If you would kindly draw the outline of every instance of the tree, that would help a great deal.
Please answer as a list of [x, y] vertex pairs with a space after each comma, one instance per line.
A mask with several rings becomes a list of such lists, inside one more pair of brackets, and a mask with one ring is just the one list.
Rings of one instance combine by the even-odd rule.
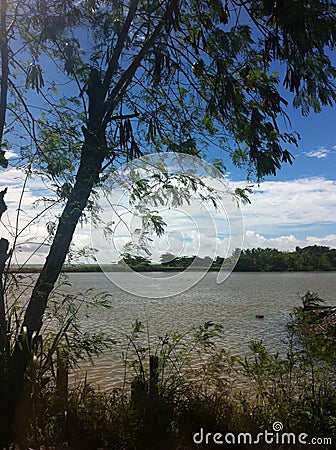
[[[8, 86], [9, 70], [9, 60], [8, 37], [9, 30], [7, 27], [7, 0], [1, 0], [0, 7], [0, 42], [1, 64], [1, 75], [0, 98], [0, 166], [5, 167], [7, 166], [7, 162], [4, 156], [5, 152], [3, 149], [3, 138], [5, 126], [6, 113], [7, 107]], [[11, 23], [14, 25], [15, 21]]]
[[[202, 156], [208, 144], [215, 141], [237, 166], [245, 168], [249, 178], [260, 180], [263, 176], [276, 173], [283, 163], [291, 163], [293, 158], [287, 146], [297, 143], [298, 135], [281, 126], [281, 119], [288, 119], [286, 112], [288, 100], [283, 97], [282, 86], [289, 91], [295, 107], [301, 108], [303, 115], [335, 102], [334, 78], [336, 73], [329, 54], [335, 42], [335, 5], [329, 1], [288, 1], [152, 0], [85, 0], [78, 2], [63, 0], [20, 1], [14, 4], [1, 0], [1, 93], [0, 124], [7, 133], [7, 145], [18, 145], [18, 135], [21, 143], [22, 165], [29, 173], [45, 173], [53, 183], [56, 194], [64, 203], [44, 266], [36, 282], [23, 318], [22, 327], [29, 342], [40, 333], [44, 311], [67, 254], [76, 226], [83, 216], [85, 208], [93, 206], [92, 193], [122, 161], [131, 160], [146, 152], [168, 150]], [[20, 379], [29, 358], [22, 358], [22, 336], [13, 353], [13, 369]], [[130, 186], [134, 196], [141, 196], [141, 186]], [[282, 75], [272, 72], [275, 61]], [[10, 89], [10, 107], [7, 108], [8, 85]], [[6, 164], [0, 152], [2, 166]]]
[[137, 268], [144, 268], [149, 267], [150, 263], [150, 260], [144, 257], [136, 255], [132, 255], [128, 253], [125, 253], [122, 260], [128, 266], [136, 269]]
[[177, 259], [176, 255], [172, 254], [173, 253], [165, 252], [167, 253], [163, 253], [160, 258], [160, 263], [164, 266], [175, 266], [176, 264], [176, 259]]
[[[260, 178], [279, 169], [282, 162], [292, 162], [292, 157], [288, 150], [281, 147], [281, 143], [296, 143], [295, 134], [280, 131], [278, 119], [286, 114], [283, 108], [288, 103], [279, 93], [279, 77], [269, 70], [272, 62], [278, 59], [286, 68], [283, 83], [294, 95], [294, 104], [301, 107], [304, 115], [312, 108], [317, 111], [325, 104], [332, 104], [336, 97], [333, 84], [335, 71], [323, 47], [333, 45], [335, 35], [333, 6], [331, 2], [314, 2], [310, 7], [304, 2], [294, 2], [289, 16], [283, 2], [235, 2], [222, 4], [218, 1], [188, 2], [174, 0], [147, 2], [133, 0], [128, 3], [118, 1], [108, 2], [85, 1], [80, 3], [38, 1], [26, 6], [26, 18], [20, 18], [27, 50], [33, 59], [26, 69], [26, 86], [35, 89], [50, 104], [51, 100], [43, 90], [42, 70], [37, 60], [49, 52], [54, 63], [63, 65], [63, 76], [77, 87], [77, 95], [67, 99], [71, 106], [64, 106], [64, 93], [59, 94], [56, 115], [50, 112], [38, 120], [36, 150], [39, 160], [30, 167], [46, 170], [63, 191], [66, 201], [46, 263], [37, 282], [25, 315], [24, 323], [29, 335], [40, 330], [47, 300], [62, 266], [76, 226], [87, 204], [93, 188], [100, 182], [101, 174], [123, 157], [131, 159], [141, 154], [146, 149], [168, 149], [200, 155], [201, 136], [226, 134], [237, 142], [237, 149], [230, 154], [237, 166], [244, 164]], [[67, 132], [71, 154], [66, 154], [64, 141], [58, 139], [61, 132]], [[65, 111], [65, 126], [71, 129], [59, 128], [60, 115]], [[89, 35], [88, 42], [81, 43], [86, 27]], [[242, 14], [242, 22], [234, 19], [238, 13]], [[246, 24], [249, 17], [255, 26]]]

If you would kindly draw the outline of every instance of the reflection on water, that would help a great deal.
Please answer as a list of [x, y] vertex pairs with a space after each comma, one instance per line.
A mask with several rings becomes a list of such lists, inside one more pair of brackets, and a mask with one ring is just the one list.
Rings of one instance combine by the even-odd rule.
[[[111, 309], [93, 311], [90, 317], [82, 319], [84, 329], [91, 331], [102, 331], [121, 342], [123, 336], [130, 333], [132, 324], [137, 318], [148, 325], [150, 334], [156, 336], [172, 331], [184, 331], [207, 321], [221, 323], [224, 327], [224, 334], [221, 345], [232, 353], [247, 354], [250, 340], [262, 340], [270, 350], [283, 350], [287, 334], [286, 325], [290, 319], [290, 314], [294, 307], [301, 304], [300, 297], [308, 290], [316, 292], [330, 304], [336, 304], [335, 286], [336, 282], [336, 273], [234, 273], [222, 284], [216, 284], [217, 273], [207, 273], [204, 279], [191, 289], [178, 296], [161, 299], [147, 299], [131, 295], [118, 289], [102, 274], [91, 273], [73, 274], [68, 275], [71, 287], [63, 288], [75, 292], [80, 292], [93, 288], [100, 292], [105, 291], [111, 294]], [[115, 351], [104, 354], [93, 367], [87, 366], [89, 381], [97, 381], [105, 387], [110, 387], [122, 379], [121, 349], [117, 347]], [[150, 289], [160, 290], [160, 273], [154, 273], [140, 279]], [[126, 273], [114, 273], [114, 277], [131, 277]], [[264, 319], [258, 319], [255, 315], [263, 315]], [[189, 273], [190, 278], [195, 274]]]

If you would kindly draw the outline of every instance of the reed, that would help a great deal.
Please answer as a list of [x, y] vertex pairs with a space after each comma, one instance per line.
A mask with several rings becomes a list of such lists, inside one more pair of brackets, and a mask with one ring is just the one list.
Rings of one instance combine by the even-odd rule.
[[[83, 450], [114, 449], [119, 450], [153, 449], [181, 450], [203, 448], [193, 442], [193, 436], [201, 429], [214, 436], [216, 432], [233, 434], [248, 433], [255, 435], [263, 430], [272, 430], [273, 423], [281, 421], [286, 432], [307, 433], [311, 436], [336, 438], [336, 397], [335, 384], [336, 358], [334, 352], [326, 350], [319, 355], [315, 347], [320, 344], [320, 336], [311, 334], [309, 341], [301, 337], [305, 321], [310, 322], [310, 316], [302, 316], [302, 312], [295, 311], [294, 319], [299, 326], [289, 328], [287, 354], [270, 353], [262, 342], [251, 342], [251, 357], [232, 356], [218, 345], [223, 328], [214, 323], [208, 322], [183, 334], [174, 333], [151, 339], [147, 327], [137, 320], [130, 332], [122, 356], [125, 368], [124, 387], [106, 392], [93, 387], [85, 379], [77, 385], [68, 385], [67, 372], [71, 358], [66, 341], [59, 336], [37, 347], [27, 374], [24, 401], [21, 407], [21, 429], [15, 438], [21, 449], [64, 448]], [[203, 443], [205, 449], [219, 448], [215, 443]], [[280, 448], [276, 445], [261, 445], [257, 448]], [[297, 443], [284, 448], [301, 448]], [[46, 358], [53, 348], [53, 357]], [[326, 443], [322, 448], [333, 448]], [[45, 360], [54, 361], [47, 366]]]

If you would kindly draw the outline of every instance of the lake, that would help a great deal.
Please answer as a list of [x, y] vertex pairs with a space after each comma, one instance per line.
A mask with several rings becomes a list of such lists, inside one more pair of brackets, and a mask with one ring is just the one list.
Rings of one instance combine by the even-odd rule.
[[[74, 273], [66, 275], [72, 287], [65, 285], [64, 290], [69, 292], [82, 292], [93, 287], [98, 292], [104, 291], [111, 294], [109, 301], [111, 308], [92, 311], [90, 318], [82, 317], [83, 330], [101, 331], [118, 340], [122, 340], [123, 336], [130, 333], [132, 323], [139, 319], [147, 325], [151, 335], [156, 336], [175, 331], [185, 331], [195, 325], [199, 325], [207, 321], [221, 323], [224, 328], [224, 335], [220, 344], [232, 353], [247, 354], [250, 340], [262, 340], [271, 351], [284, 349], [287, 332], [286, 325], [290, 321], [293, 308], [301, 305], [301, 297], [307, 290], [318, 292], [319, 296], [325, 299], [327, 304], [336, 305], [336, 273], [308, 273], [304, 272], [286, 273], [234, 273], [222, 284], [216, 284], [217, 273], [210, 272], [192, 288], [175, 297], [161, 298], [145, 298], [132, 295], [118, 288], [103, 273]], [[121, 348], [103, 354], [93, 367], [85, 365], [89, 381], [99, 383], [102, 387], [107, 388], [117, 385], [122, 376]], [[146, 273], [143, 277], [133, 280], [128, 273], [114, 273], [109, 275], [119, 284], [143, 283], [142, 289], [147, 288], [149, 292], [160, 290], [160, 277], [166, 275], [159, 273]], [[255, 315], [263, 315], [264, 319], [258, 319]], [[190, 272], [187, 277], [198, 276]]]

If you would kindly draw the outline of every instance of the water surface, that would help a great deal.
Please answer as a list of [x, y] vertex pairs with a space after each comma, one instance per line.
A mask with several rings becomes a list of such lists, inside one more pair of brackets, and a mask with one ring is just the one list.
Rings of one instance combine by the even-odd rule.
[[[160, 336], [173, 331], [184, 331], [207, 321], [223, 324], [224, 332], [220, 345], [233, 353], [247, 355], [251, 340], [262, 340], [271, 351], [284, 350], [287, 336], [287, 324], [291, 319], [293, 308], [301, 305], [300, 297], [308, 290], [319, 293], [320, 297], [325, 298], [328, 304], [336, 305], [336, 273], [234, 273], [222, 284], [216, 284], [217, 273], [210, 272], [193, 288], [177, 296], [160, 299], [149, 299], [131, 295], [119, 289], [103, 273], [80, 273], [68, 274], [71, 286], [64, 289], [79, 293], [93, 287], [97, 292], [107, 292], [111, 295], [109, 301], [111, 307], [108, 309], [93, 311], [89, 318], [82, 317], [83, 330], [102, 331], [121, 342], [124, 335], [130, 333], [132, 324], [138, 318], [147, 325], [151, 335]], [[89, 380], [98, 382], [107, 388], [119, 383], [122, 376], [122, 368], [120, 356], [121, 349], [116, 347], [116, 350], [105, 354], [96, 362], [94, 367], [87, 367]], [[158, 273], [153, 273], [135, 281], [144, 283], [152, 290], [160, 291], [160, 276], [165, 276]], [[128, 273], [115, 273], [112, 277], [128, 277]], [[258, 319], [255, 315], [263, 315], [264, 319]]]

